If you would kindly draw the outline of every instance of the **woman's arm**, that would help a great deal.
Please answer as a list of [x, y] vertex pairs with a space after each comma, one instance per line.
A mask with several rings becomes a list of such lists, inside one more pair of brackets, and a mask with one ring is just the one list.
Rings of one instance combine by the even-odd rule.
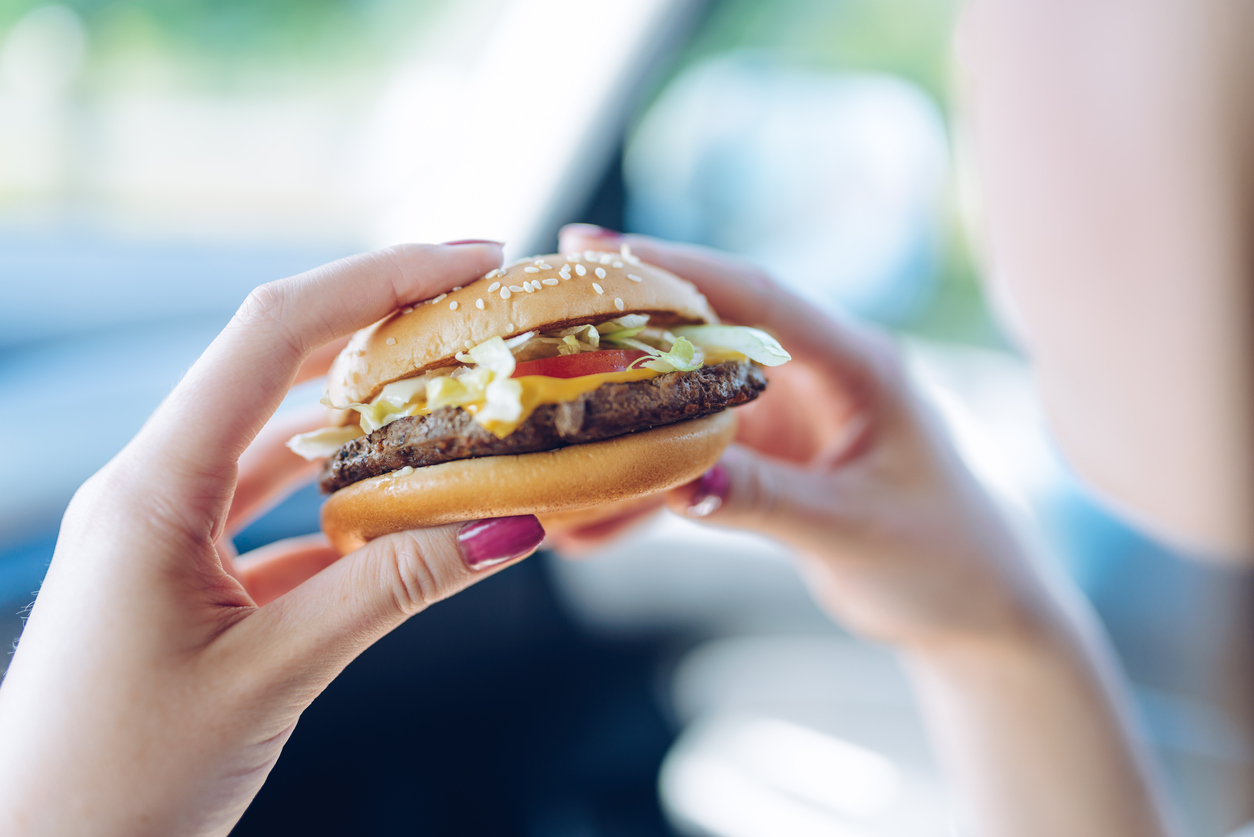
[[903, 655], [940, 758], [983, 835], [1105, 837], [1113, 835], [1162, 835], [1183, 833], [1156, 790], [1145, 754], [1137, 745], [1131, 726], [1131, 708], [1118, 668], [1099, 628], [1083, 614], [1076, 620], [1035, 636], [991, 638], [986, 642], [906, 649]]
[[[763, 326], [778, 336], [795, 360], [767, 372], [772, 384], [760, 399], [742, 410], [738, 442], [702, 480], [671, 492], [670, 508], [720, 526], [755, 530], [794, 547], [803, 576], [819, 603], [845, 626], [898, 649], [915, 677], [922, 706], [958, 794], [969, 806], [982, 834], [999, 837], [1161, 837], [1172, 831], [1146, 756], [1129, 730], [1130, 710], [1116, 665], [1074, 590], [1041, 572], [958, 458], [938, 424], [913, 391], [891, 344], [881, 335], [826, 318], [744, 262], [705, 249], [628, 235], [634, 253], [695, 282], [722, 316], [734, 322]], [[575, 227], [562, 236], [563, 250], [604, 249], [619, 243], [595, 228]]]
[[1236, 0], [968, 0], [957, 36], [963, 83], [958, 138], [969, 138], [979, 180], [988, 274], [1018, 321], [1055, 436], [1082, 477], [1143, 526], [1195, 551], [1247, 564], [1254, 560], [1254, 270], [1254, 96], [1249, 95], [1254, 71], [1254, 4]]
[[19, 835], [223, 835], [231, 830], [265, 779], [305, 708], [345, 666], [380, 637], [421, 611], [534, 551], [544, 534], [532, 516], [404, 532], [382, 537], [343, 558], [321, 538], [297, 538], [236, 558], [229, 539], [310, 469], [281, 445], [295, 427], [263, 427], [297, 377], [324, 371], [330, 355], [319, 350], [401, 307], [473, 280], [500, 263], [499, 246], [473, 243], [466, 246], [401, 246], [348, 259], [257, 289], [129, 445], [77, 492], [62, 522], [55, 554], [0, 691], [0, 833]]

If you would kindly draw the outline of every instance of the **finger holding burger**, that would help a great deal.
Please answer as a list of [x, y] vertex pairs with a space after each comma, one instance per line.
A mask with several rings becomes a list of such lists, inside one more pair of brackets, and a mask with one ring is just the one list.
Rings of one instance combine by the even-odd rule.
[[337, 413], [327, 427], [292, 438], [289, 447], [311, 460], [327, 459], [320, 485], [330, 496], [322, 511], [322, 525], [331, 543], [346, 552], [394, 531], [475, 518], [536, 514], [550, 529], [583, 525], [606, 516], [661, 505], [660, 492], [686, 483], [711, 467], [735, 435], [734, 408], [751, 402], [767, 387], [763, 369], [789, 360], [773, 336], [761, 330], [721, 323], [703, 295], [690, 283], [641, 259], [626, 247], [526, 257], [414, 305], [405, 306], [356, 334], [331, 366], [324, 403]]
[[63, 520], [53, 560], [0, 689], [0, 830], [7, 834], [227, 834], [265, 779], [305, 708], [354, 657], [404, 620], [533, 552], [543, 538], [543, 528], [529, 515], [395, 531], [342, 557], [323, 540], [296, 539], [235, 558], [228, 537], [282, 495], [312, 466], [277, 446], [276, 435], [308, 417], [284, 417], [262, 431], [295, 379], [318, 372], [328, 359], [318, 351], [394, 311], [473, 280], [500, 265], [501, 248], [493, 242], [403, 246], [354, 257], [257, 289], [127, 447], [78, 490]]
[[[846, 627], [894, 647], [910, 674], [942, 762], [989, 834], [1164, 834], [1165, 808], [1156, 778], [1125, 720], [1133, 714], [1119, 683], [1116, 661], [1091, 611], [1068, 580], [1043, 569], [1021, 544], [1000, 510], [967, 471], [938, 422], [913, 388], [897, 353], [883, 334], [824, 315], [774, 282], [759, 267], [714, 250], [578, 225], [562, 230], [563, 251], [629, 246], [632, 252], [693, 282], [723, 318], [776, 333], [795, 362], [766, 371], [771, 386], [741, 413], [736, 441], [710, 471], [667, 494], [669, 509], [707, 525], [758, 532], [793, 548], [803, 578], [818, 602]], [[604, 525], [593, 537], [612, 537], [612, 525]]]

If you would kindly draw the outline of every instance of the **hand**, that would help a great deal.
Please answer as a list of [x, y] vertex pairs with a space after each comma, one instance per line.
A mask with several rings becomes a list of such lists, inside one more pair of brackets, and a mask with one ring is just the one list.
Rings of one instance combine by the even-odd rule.
[[310, 416], [296, 416], [262, 429], [294, 381], [323, 373], [345, 336], [404, 305], [470, 282], [501, 263], [500, 247], [487, 242], [458, 246], [401, 246], [359, 256], [257, 289], [131, 443], [77, 492], [64, 518], [53, 560], [0, 693], [0, 832], [16, 834], [173, 835], [226, 834], [264, 782], [303, 710], [354, 657], [405, 619], [534, 551], [544, 534], [534, 517], [508, 518], [401, 533], [378, 539], [342, 559], [319, 537], [278, 543], [236, 560], [228, 538], [312, 470], [281, 445]]
[[[715, 468], [698, 481], [671, 492], [667, 502], [674, 511], [717, 525], [755, 530], [795, 547], [808, 583], [821, 604], [846, 625], [869, 637], [906, 645], [953, 639], [1020, 635], [1051, 618], [1052, 605], [998, 513], [967, 472], [929, 412], [910, 387], [894, 346], [883, 334], [826, 317], [744, 261], [698, 247], [576, 225], [563, 230], [561, 250], [618, 249], [624, 239], [638, 256], [694, 282], [725, 320], [770, 330], [793, 356], [793, 362], [766, 371], [770, 384], [762, 398], [740, 409], [739, 438]], [[557, 546], [588, 546], [617, 533], [619, 527], [601, 522], [594, 531], [563, 533]], [[637, 523], [638, 514], [620, 523]]]
[[[811, 591], [834, 617], [865, 636], [894, 644], [901, 652], [941, 758], [982, 833], [1033, 837], [1049, 835], [1168, 835], [1173, 821], [1146, 756], [1129, 730], [1130, 710], [1106, 638], [1072, 587], [1041, 575], [957, 457], [935, 420], [910, 387], [894, 348], [883, 335], [825, 317], [743, 261], [697, 247], [626, 236], [634, 253], [695, 283], [725, 319], [770, 330], [793, 356], [793, 362], [767, 371], [771, 384], [761, 398], [742, 409], [738, 441], [702, 479], [667, 494], [669, 508], [715, 525], [755, 530], [794, 547]], [[580, 225], [563, 230], [562, 250], [619, 249], [621, 236]], [[602, 521], [594, 531], [562, 536], [567, 542], [586, 544], [613, 535], [616, 523]]]

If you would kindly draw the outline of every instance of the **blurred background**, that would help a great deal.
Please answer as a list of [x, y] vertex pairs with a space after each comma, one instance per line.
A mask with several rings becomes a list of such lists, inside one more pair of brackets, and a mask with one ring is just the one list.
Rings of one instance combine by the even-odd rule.
[[[255, 285], [373, 246], [403, 240], [504, 239], [510, 257], [554, 250], [559, 225], [576, 220], [714, 245], [755, 258], [820, 306], [876, 321], [901, 333], [916, 373], [951, 425], [968, 460], [1047, 557], [1076, 579], [1107, 625], [1134, 683], [1143, 734], [1161, 756], [1197, 835], [1223, 835], [1247, 818], [1254, 741], [1223, 693], [1232, 640], [1252, 590], [1245, 574], [1174, 555], [1106, 515], [1065, 469], [1045, 432], [1026, 367], [992, 319], [979, 285], [979, 208], [952, 90], [951, 30], [958, 0], [332, 0], [83, 0], [63, 5], [11, 0], [0, 6], [0, 432], [8, 443], [9, 478], [0, 485], [0, 627], [14, 642], [51, 557], [59, 519], [75, 488], [125, 443]], [[377, 644], [307, 711], [276, 770], [234, 833], [580, 835], [951, 835], [967, 833], [934, 765], [904, 678], [890, 654], [842, 633], [814, 608], [780, 548], [751, 537], [712, 534], [664, 517], [595, 559], [571, 563], [546, 553], [439, 606]], [[241, 550], [315, 529], [320, 498], [311, 487], [286, 500], [237, 539]], [[317, 400], [317, 388], [302, 388], [288, 402]]]

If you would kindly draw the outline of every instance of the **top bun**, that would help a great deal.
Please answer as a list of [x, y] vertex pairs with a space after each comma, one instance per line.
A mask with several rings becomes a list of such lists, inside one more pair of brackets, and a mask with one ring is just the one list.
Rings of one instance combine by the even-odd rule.
[[[385, 385], [454, 362], [454, 355], [493, 337], [506, 338], [533, 330], [552, 330], [634, 314], [647, 314], [658, 326], [718, 322], [716, 315], [703, 295], [692, 284], [664, 270], [641, 262], [629, 254], [590, 252], [580, 254], [531, 257], [495, 271], [469, 285], [398, 311], [354, 335], [329, 372], [327, 394], [332, 404], [364, 403], [375, 397]], [[570, 279], [562, 279], [562, 269], [569, 264]], [[539, 290], [523, 290], [524, 281], [532, 288], [539, 282]], [[578, 275], [577, 266], [583, 266], [585, 275]]]

